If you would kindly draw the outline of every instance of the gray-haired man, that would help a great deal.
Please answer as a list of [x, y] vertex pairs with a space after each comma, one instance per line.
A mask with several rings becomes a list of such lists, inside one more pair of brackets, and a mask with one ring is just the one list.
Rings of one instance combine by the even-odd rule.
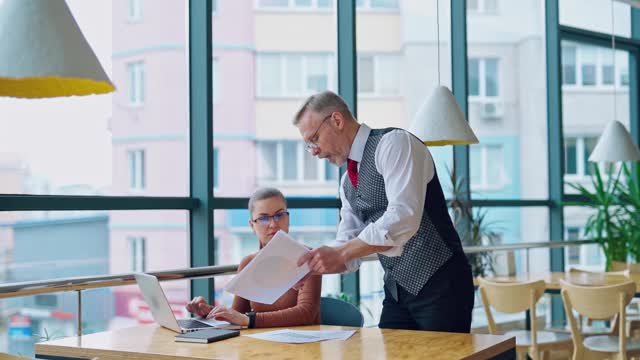
[[469, 332], [474, 298], [472, 275], [458, 236], [449, 216], [443, 194], [430, 153], [420, 140], [405, 130], [392, 128], [373, 129], [357, 122], [342, 99], [334, 93], [327, 91], [309, 97], [294, 118], [294, 122], [305, 142], [309, 152], [338, 166], [347, 163], [347, 172], [341, 181], [340, 196], [342, 201], [341, 218], [337, 235], [338, 247], [318, 247], [299, 259], [299, 266], [307, 262], [314, 274], [353, 272], [358, 269], [361, 257], [377, 252], [385, 274], [385, 296], [379, 327], [384, 328], [460, 332]]

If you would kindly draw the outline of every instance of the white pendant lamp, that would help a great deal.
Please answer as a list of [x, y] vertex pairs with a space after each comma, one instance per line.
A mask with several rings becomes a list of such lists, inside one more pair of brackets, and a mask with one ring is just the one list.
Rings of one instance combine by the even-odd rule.
[[45, 98], [76, 95], [101, 94], [111, 92], [115, 89], [83, 35], [64, 0], [4, 0], [0, 6], [0, 96], [24, 98]]
[[[613, 89], [613, 105], [614, 119], [608, 124], [589, 157], [589, 162], [608, 162], [631, 161], [636, 161], [640, 160], [640, 151], [633, 141], [631, 135], [622, 123], [616, 120], [617, 115], [616, 84], [614, 80]], [[614, 0], [611, 0], [611, 36], [612, 44], [613, 64], [614, 72], [616, 68], [615, 43]]]
[[633, 143], [632, 137], [623, 124], [615, 120], [609, 123], [603, 133], [600, 137], [596, 145], [589, 158], [590, 162], [608, 162], [631, 161], [636, 161], [640, 160], [640, 151], [637, 146]]
[[410, 131], [424, 142], [425, 145], [432, 146], [475, 144], [480, 143], [469, 125], [457, 103], [451, 91], [446, 87], [441, 85], [440, 78], [440, 48], [439, 25], [439, 0], [436, 1], [437, 7], [436, 15], [437, 23], [437, 47], [438, 69], [438, 86], [427, 100], [420, 107], [413, 119]]

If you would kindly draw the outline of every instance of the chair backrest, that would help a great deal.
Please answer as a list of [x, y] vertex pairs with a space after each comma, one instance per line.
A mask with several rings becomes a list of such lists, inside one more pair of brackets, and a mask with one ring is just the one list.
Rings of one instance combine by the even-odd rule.
[[544, 294], [545, 284], [544, 280], [533, 281], [529, 282], [494, 282], [478, 277], [479, 289], [486, 315], [490, 334], [499, 334], [497, 326], [495, 322], [491, 311], [491, 307], [495, 308], [498, 312], [511, 313], [522, 312], [529, 309], [531, 313], [530, 322], [530, 326], [532, 333], [532, 347], [537, 348], [536, 304], [540, 298]]
[[[629, 270], [627, 264], [625, 263], [614, 262], [612, 266], [612, 271], [605, 272], [595, 271], [584, 270], [576, 268], [570, 268], [569, 271], [570, 274], [581, 274], [604, 275], [615, 275], [626, 276], [629, 274]], [[623, 266], [619, 264], [625, 264]], [[617, 266], [615, 263], [618, 263]]]
[[568, 296], [573, 309], [582, 315], [592, 319], [609, 319], [613, 316], [621, 311], [621, 304], [623, 310], [629, 303], [635, 294], [636, 288], [635, 282], [628, 281], [618, 284], [603, 286], [585, 286], [575, 285], [561, 279], [562, 292]]
[[[480, 288], [484, 292], [489, 304], [499, 312], [510, 313], [522, 312], [526, 310], [530, 310], [532, 299], [535, 304], [543, 294], [545, 289], [545, 283], [543, 280], [527, 282], [496, 282], [488, 280], [482, 278], [478, 278]], [[532, 290], [534, 298], [532, 298]]]
[[625, 309], [635, 294], [636, 288], [635, 282], [629, 281], [617, 284], [604, 286], [585, 286], [575, 285], [563, 280], [559, 280], [562, 287], [562, 296], [566, 313], [569, 320], [575, 351], [579, 358], [583, 352], [582, 335], [572, 311], [575, 310], [579, 314], [592, 319], [609, 319], [617, 314], [619, 323], [617, 326], [619, 330], [618, 341], [618, 349], [623, 358], [625, 358], [627, 341], [626, 328]]
[[357, 307], [347, 302], [338, 299], [327, 297], [322, 297], [320, 305], [321, 319], [321, 324], [328, 325], [362, 327], [364, 323], [364, 319], [363, 316]]

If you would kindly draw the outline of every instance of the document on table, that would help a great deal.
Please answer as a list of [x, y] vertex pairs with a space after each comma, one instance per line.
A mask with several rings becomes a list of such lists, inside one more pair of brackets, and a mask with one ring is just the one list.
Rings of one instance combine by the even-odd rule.
[[226, 285], [224, 290], [249, 300], [265, 304], [272, 304], [301, 279], [310, 271], [307, 264], [297, 267], [297, 261], [301, 256], [309, 251], [305, 246], [295, 240], [286, 233], [280, 230], [273, 237], [251, 262]]
[[270, 331], [247, 335], [242, 335], [245, 336], [263, 340], [285, 343], [306, 343], [323, 341], [328, 340], [340, 340], [344, 341], [351, 337], [355, 332], [355, 330], [341, 331], [311, 330], [301, 330], [284, 329], [280, 330]]

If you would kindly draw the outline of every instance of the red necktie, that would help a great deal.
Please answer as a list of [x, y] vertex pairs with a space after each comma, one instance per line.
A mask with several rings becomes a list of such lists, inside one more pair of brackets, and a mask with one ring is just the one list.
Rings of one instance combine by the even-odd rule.
[[350, 159], [348, 159], [347, 164], [348, 175], [353, 186], [357, 188], [358, 184], [358, 170], [357, 166], [358, 162]]

